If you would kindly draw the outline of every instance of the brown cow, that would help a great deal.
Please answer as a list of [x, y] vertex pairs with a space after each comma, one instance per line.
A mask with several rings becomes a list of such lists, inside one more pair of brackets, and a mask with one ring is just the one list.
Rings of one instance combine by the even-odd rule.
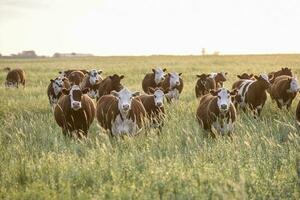
[[300, 127], [300, 102], [299, 100], [296, 110], [296, 125], [299, 130]]
[[210, 73], [210, 78], [213, 78], [214, 79], [216, 83], [216, 87], [218, 88], [222, 88], [223, 86], [223, 82], [224, 82], [228, 79], [226, 78], [227, 72], [223, 73], [225, 72], [220, 72], [216, 73], [212, 72], [214, 73]]
[[53, 111], [54, 111], [54, 108], [58, 101], [58, 100], [62, 94], [62, 89], [64, 88], [68, 89], [70, 88], [70, 84], [68, 79], [64, 77], [58, 77], [53, 80], [52, 78], [48, 86], [47, 93], [50, 105], [51, 106]]
[[71, 85], [79, 85], [81, 84], [83, 80], [85, 75], [84, 74], [83, 72], [79, 71], [74, 71], [70, 73], [67, 77]]
[[236, 120], [236, 111], [231, 101], [231, 97], [235, 95], [238, 92], [235, 90], [231, 92], [226, 89], [222, 88], [217, 90], [211, 90], [209, 95], [207, 94], [201, 98], [197, 111], [196, 115], [199, 123], [201, 127], [210, 132], [212, 137], [216, 137], [212, 130], [212, 127], [219, 133], [222, 135], [226, 134], [231, 135], [234, 127], [234, 123]]
[[101, 80], [102, 82], [102, 77], [100, 75], [102, 72], [102, 70], [98, 70], [94, 69], [92, 70], [90, 70], [85, 76], [81, 84], [80, 85], [81, 88], [89, 88], [89, 90], [88, 94], [91, 98], [95, 99], [94, 98], [98, 97], [98, 90]]
[[54, 110], [54, 116], [57, 123], [62, 129], [63, 134], [73, 136], [80, 138], [83, 136], [86, 137], [88, 133], [88, 130], [94, 119], [95, 115], [95, 106], [93, 100], [87, 95], [88, 89], [80, 89], [79, 85], [74, 85], [69, 89], [63, 88], [61, 93], [65, 94], [59, 98], [57, 105]]
[[97, 112], [96, 116], [99, 123], [105, 130], [109, 130], [112, 136], [120, 136], [125, 134], [134, 135], [138, 133], [142, 128], [144, 124], [144, 120], [146, 116], [146, 112], [144, 107], [140, 101], [134, 97], [138, 96], [140, 92], [135, 92], [133, 93], [126, 88], [123, 88], [120, 92], [112, 91], [110, 95], [105, 95], [101, 97], [97, 103]]
[[278, 108], [282, 109], [282, 106], [286, 106], [287, 109], [289, 109], [291, 105], [293, 100], [296, 96], [297, 92], [300, 90], [298, 82], [296, 78], [284, 75], [280, 76], [278, 76], [274, 81], [270, 88], [270, 95], [272, 99], [276, 101]]
[[87, 74], [88, 72], [88, 70], [83, 69], [79, 70], [75, 69], [73, 69], [69, 70], [59, 71], [59, 73], [60, 75], [65, 77], [68, 78], [71, 73], [75, 71], [80, 71], [84, 74]]
[[256, 114], [259, 116], [267, 98], [266, 90], [270, 87], [270, 83], [267, 74], [263, 74], [258, 77], [259, 76], [255, 76], [256, 80], [244, 80], [238, 89], [238, 94], [240, 98], [239, 106], [245, 111], [247, 106]]
[[150, 94], [152, 93], [149, 90], [150, 87], [154, 88], [159, 87], [164, 80], [166, 75], [165, 72], [166, 72], [166, 68], [163, 69], [159, 68], [155, 68], [157, 69], [152, 69], [152, 72], [154, 73], [147, 73], [144, 78], [142, 82], [142, 87], [145, 93]]
[[136, 98], [140, 99], [147, 113], [147, 116], [151, 123], [155, 127], [161, 129], [162, 125], [163, 127], [163, 122], [165, 114], [164, 105], [164, 90], [163, 92], [162, 88], [156, 88], [154, 89], [150, 87], [149, 90], [150, 93], [152, 93], [151, 95], [145, 94], [138, 97]]
[[198, 98], [208, 93], [209, 93], [210, 90], [215, 90], [216, 88], [216, 84], [214, 79], [209, 77], [211, 76], [208, 74], [202, 74], [200, 75], [196, 75], [198, 79], [195, 88], [195, 93], [197, 98]]
[[269, 79], [271, 84], [273, 84], [273, 83], [278, 76], [285, 75], [292, 77], [293, 77], [293, 76], [292, 72], [290, 68], [284, 67], [286, 68], [281, 68], [281, 70], [274, 72], [270, 72], [268, 75]]
[[233, 89], [238, 89], [242, 83], [246, 80], [255, 80], [254, 75], [252, 74], [242, 73], [244, 74], [238, 75], [237, 76], [240, 80], [237, 81], [233, 83], [232, 88]]
[[14, 70], [9, 70], [6, 78], [5, 85], [6, 88], [14, 87], [18, 88], [20, 83], [21, 84], [22, 84], [25, 89], [25, 74], [24, 70], [20, 69], [12, 69]]
[[165, 93], [165, 96], [168, 103], [172, 102], [174, 100], [178, 100], [181, 93], [183, 89], [183, 80], [181, 76], [183, 74], [181, 73], [172, 72], [167, 74], [165, 80], [163, 81], [161, 86]]
[[123, 84], [122, 86], [121, 81], [124, 77], [124, 75], [119, 75], [116, 74], [109, 76], [105, 78], [105, 79], [101, 81], [98, 87], [97, 101], [100, 100], [98, 99], [104, 95], [110, 94], [113, 90], [117, 91], [117, 92], [123, 89]]

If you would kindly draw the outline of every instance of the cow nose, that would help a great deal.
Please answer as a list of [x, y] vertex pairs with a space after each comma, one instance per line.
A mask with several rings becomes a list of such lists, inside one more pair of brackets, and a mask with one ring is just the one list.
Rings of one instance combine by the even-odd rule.
[[221, 107], [221, 109], [226, 110], [227, 109], [227, 105], [226, 104], [222, 104]]
[[179, 81], [176, 81], [176, 85], [179, 85]]
[[73, 108], [77, 109], [80, 108], [80, 102], [73, 102]]
[[124, 104], [126, 105], [123, 105], [123, 110], [127, 111], [129, 109], [129, 105], [128, 104]]
[[162, 103], [161, 102], [157, 102], [156, 106], [157, 105], [159, 107], [163, 106], [162, 105]]

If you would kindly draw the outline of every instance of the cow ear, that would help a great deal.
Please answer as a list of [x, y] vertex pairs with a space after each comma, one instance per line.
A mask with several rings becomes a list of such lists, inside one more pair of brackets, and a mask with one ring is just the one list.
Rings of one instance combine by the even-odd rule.
[[196, 77], [198, 78], [202, 78], [200, 77], [202, 76], [197, 74]]
[[119, 97], [118, 93], [114, 90], [110, 92], [110, 94], [116, 97]]
[[223, 73], [226, 75], [229, 73], [227, 72]]
[[254, 75], [255, 79], [257, 79], [258, 81], [259, 77], [260, 76], [255, 75], [255, 77]]
[[63, 87], [62, 92], [64, 95], [69, 95], [70, 91], [69, 89], [64, 88]]
[[233, 96], [237, 95], [238, 91], [239, 90], [235, 89], [231, 91], [230, 94], [232, 96]]
[[252, 73], [248, 76], [253, 77], [254, 75]]
[[98, 70], [97, 74], [98, 72], [99, 76], [102, 72], [102, 70]]
[[64, 72], [60, 71], [57, 73], [61, 74]]
[[155, 91], [156, 90], [152, 87], [150, 87], [148, 88], [149, 92], [154, 93]]
[[210, 94], [214, 96], [216, 96], [218, 93], [218, 91], [214, 90], [210, 90]]
[[183, 74], [181, 73], [177, 74], [180, 76]]
[[165, 68], [164, 67], [163, 72], [166, 72], [168, 70]]
[[63, 80], [61, 81], [67, 81], [69, 80], [65, 77], [61, 79]]
[[156, 72], [155, 69], [152, 69], [152, 72], [155, 73]]
[[55, 81], [52, 79], [50, 79], [50, 82], [53, 83]]
[[120, 79], [122, 79], [126, 76], [122, 75], [121, 74]]
[[236, 76], [240, 79], [242, 79], [240, 75], [238, 75]]
[[136, 91], [138, 92], [135, 92], [131, 95], [134, 97], [136, 97], [140, 95], [140, 92]]

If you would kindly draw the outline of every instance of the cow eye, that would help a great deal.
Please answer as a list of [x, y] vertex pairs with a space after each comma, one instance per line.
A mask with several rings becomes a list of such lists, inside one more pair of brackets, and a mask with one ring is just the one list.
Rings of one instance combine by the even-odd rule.
[[222, 97], [218, 96], [219, 99], [222, 99], [220, 98]]
[[156, 95], [154, 95], [154, 98], [156, 98]]

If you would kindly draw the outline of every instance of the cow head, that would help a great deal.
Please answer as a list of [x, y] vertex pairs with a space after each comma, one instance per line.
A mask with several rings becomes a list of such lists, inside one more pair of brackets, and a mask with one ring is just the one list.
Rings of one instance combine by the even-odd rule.
[[216, 74], [215, 79], [215, 80], [220, 82], [224, 82], [228, 79], [226, 79], [227, 72], [220, 72]]
[[173, 73], [168, 73], [168, 74], [170, 78], [170, 88], [173, 88], [180, 85], [180, 77], [182, 74], [183, 73], [171, 72]]
[[69, 89], [64, 88], [63, 87], [62, 92], [64, 95], [69, 95], [71, 103], [71, 108], [76, 111], [82, 108], [81, 102], [82, 96], [82, 95], [87, 93], [89, 90], [89, 88], [86, 88], [82, 90], [79, 86], [80, 85], [74, 85]]
[[164, 81], [166, 74], [165, 75], [166, 69], [166, 68], [163, 69], [159, 68], [155, 68], [157, 69], [152, 69], [152, 70], [154, 74], [154, 80], [156, 84], [158, 84], [162, 82], [163, 81]]
[[66, 80], [66, 78], [56, 77], [58, 78], [53, 79], [55, 80], [51, 79], [50, 80], [50, 81], [52, 85], [53, 91], [54, 89], [54, 94], [57, 96], [62, 90], [62, 89], [64, 86], [64, 80]]
[[293, 76], [292, 73], [291, 69], [287, 67], [283, 68], [282, 68], [279, 74], [280, 75], [285, 75], [293, 77], [291, 76]]
[[210, 92], [213, 96], [217, 96], [217, 105], [220, 111], [223, 112], [227, 112], [229, 110], [230, 106], [232, 97], [236, 95], [238, 91], [236, 90], [230, 91], [224, 88], [222, 88], [218, 90], [211, 90]]
[[289, 86], [289, 90], [288, 88], [287, 92], [294, 93], [298, 92], [300, 89], [299, 84], [296, 78], [292, 77], [290, 78], [288, 78]]
[[114, 91], [113, 91], [110, 93], [118, 99], [118, 108], [121, 113], [125, 113], [125, 114], [129, 112], [130, 109], [131, 111], [131, 107], [132, 99], [140, 94], [138, 93], [140, 92], [132, 92], [127, 89], [128, 88], [124, 88], [118, 92]]
[[256, 75], [254, 76], [257, 81], [258, 81], [262, 84], [263, 88], [267, 89], [268, 88], [272, 85], [271, 84], [269, 80], [269, 78], [267, 74], [262, 74], [259, 76]]
[[199, 77], [200, 84], [204, 87], [205, 87], [207, 82], [207, 78], [211, 77], [210, 76], [209, 74], [204, 74], [204, 73], [200, 75], [196, 75], [197, 77], [198, 79]]
[[90, 84], [93, 85], [94, 85], [99, 82], [101, 78], [100, 74], [102, 73], [102, 70], [98, 70], [94, 69], [92, 71], [91, 69], [88, 73], [89, 79]]
[[158, 107], [163, 107], [164, 101], [164, 92], [162, 88], [155, 88], [155, 89], [150, 87], [149, 90], [153, 95], [154, 99], [155, 106]]
[[238, 75], [236, 76], [240, 79], [251, 79], [255, 76], [252, 74], [244, 73], [240, 75]]
[[17, 83], [16, 82], [11, 80], [7, 80], [6, 82], [5, 80], [5, 85], [8, 89], [9, 88], [17, 87]]
[[120, 91], [123, 87], [121, 83], [121, 81], [124, 77], [124, 75], [119, 75], [115, 74], [111, 76], [108, 77], [111, 79], [111, 84], [112, 90]]

